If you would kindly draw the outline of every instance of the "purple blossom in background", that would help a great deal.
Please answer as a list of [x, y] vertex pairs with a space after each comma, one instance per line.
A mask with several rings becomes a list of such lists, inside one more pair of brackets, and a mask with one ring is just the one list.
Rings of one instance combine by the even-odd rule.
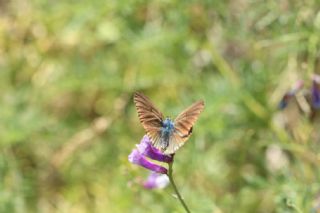
[[146, 157], [157, 161], [169, 163], [173, 161], [173, 155], [167, 155], [163, 154], [158, 150], [153, 147], [152, 148], [151, 142], [148, 136], [144, 136], [141, 141], [140, 144], [137, 144], [137, 148], [132, 151], [128, 157], [128, 159], [131, 163], [136, 164], [148, 169], [157, 173], [166, 174], [168, 172], [166, 168], [162, 166], [156, 164], [148, 160]]
[[300, 81], [297, 81], [293, 88], [289, 91], [286, 93], [285, 93], [283, 97], [279, 103], [278, 107], [280, 108], [278, 109], [282, 109], [286, 108], [289, 102], [297, 93], [298, 92], [302, 89], [304, 84], [302, 80], [298, 80]]
[[143, 186], [147, 189], [161, 189], [166, 187], [169, 183], [170, 182], [168, 176], [164, 174], [160, 174], [153, 172], [149, 175], [149, 176], [147, 180], [143, 183]]
[[312, 106], [317, 109], [319, 109], [320, 107], [320, 76], [318, 75], [314, 75], [313, 78], [313, 82], [311, 90], [311, 94]]

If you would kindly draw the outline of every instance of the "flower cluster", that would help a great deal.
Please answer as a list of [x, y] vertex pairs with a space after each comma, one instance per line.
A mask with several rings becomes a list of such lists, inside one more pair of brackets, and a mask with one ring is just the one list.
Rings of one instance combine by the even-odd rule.
[[129, 156], [128, 155], [128, 159], [131, 163], [139, 165], [150, 170], [154, 172], [163, 174], [167, 174], [168, 170], [164, 167], [154, 163], [147, 159], [149, 158], [156, 161], [162, 162], [169, 163], [173, 161], [173, 155], [167, 155], [163, 154], [160, 150], [158, 150], [151, 145], [151, 141], [147, 135], [145, 135], [142, 139], [140, 143], [136, 145], [137, 148], [133, 150]]
[[146, 134], [142, 139], [140, 143], [136, 145], [136, 149], [133, 149], [128, 158], [131, 163], [139, 165], [147, 169], [153, 171], [148, 178], [143, 184], [145, 188], [150, 189], [159, 188], [163, 188], [170, 182], [167, 176], [168, 172], [168, 169], [155, 163], [149, 160], [151, 159], [155, 161], [167, 163], [173, 163], [173, 155], [166, 155], [152, 146], [150, 139]]
[[301, 80], [296, 83], [292, 89], [285, 93], [279, 103], [279, 109], [283, 110], [283, 109], [287, 108], [288, 104], [293, 100], [300, 91], [302, 95], [306, 100], [309, 104], [310, 108], [314, 110], [320, 109], [320, 75], [314, 75], [312, 79], [312, 84], [311, 88], [304, 89], [304, 84]]
[[[170, 182], [181, 204], [187, 213], [191, 213], [179, 192], [174, 181], [172, 176], [173, 172], [172, 168], [173, 162], [174, 154], [168, 155], [163, 154], [161, 151], [152, 146], [151, 141], [149, 137], [145, 135], [142, 139], [140, 143], [136, 145], [136, 149], [133, 149], [128, 158], [131, 163], [139, 165], [151, 171], [151, 173], [148, 178], [142, 185], [147, 189], [165, 188]], [[157, 162], [167, 163], [168, 169], [153, 162], [154, 161], [159, 161]], [[149, 161], [152, 159], [153, 161]]]
[[291, 100], [292, 102], [292, 100], [298, 92], [302, 90], [304, 83], [303, 85], [303, 81], [299, 80], [301, 81], [296, 82], [296, 83], [293, 88], [284, 94], [281, 100], [278, 105], [279, 109], [285, 109], [288, 105]]

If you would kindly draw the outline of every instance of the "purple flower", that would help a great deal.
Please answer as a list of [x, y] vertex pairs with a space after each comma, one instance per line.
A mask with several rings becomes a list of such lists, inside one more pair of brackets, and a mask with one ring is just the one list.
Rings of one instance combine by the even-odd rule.
[[139, 165], [150, 170], [158, 173], [167, 174], [167, 169], [163, 167], [153, 163], [149, 161], [136, 149], [134, 149], [128, 157], [128, 159], [131, 163]]
[[282, 109], [286, 108], [288, 104], [297, 93], [302, 89], [303, 85], [303, 81], [299, 80], [300, 81], [297, 81], [293, 88], [289, 91], [285, 93], [283, 97], [279, 103], [278, 107], [280, 108], [278, 109]]
[[164, 174], [160, 174], [152, 172], [149, 176], [147, 180], [143, 183], [143, 186], [147, 189], [160, 189], [164, 188], [169, 184], [169, 180], [168, 176]]
[[167, 174], [167, 170], [165, 167], [161, 166], [149, 161], [148, 158], [161, 162], [171, 163], [173, 160], [173, 156], [175, 155], [166, 155], [162, 153], [151, 145], [151, 142], [148, 136], [145, 135], [142, 139], [140, 143], [136, 145], [138, 149], [134, 149], [128, 157], [128, 159], [131, 163], [136, 164], [158, 173]]
[[140, 143], [136, 145], [139, 152], [143, 155], [157, 161], [169, 163], [173, 161], [173, 155], [167, 155], [163, 154], [160, 150], [158, 150], [151, 145], [151, 142], [148, 136], [146, 134], [142, 139]]
[[313, 78], [313, 82], [311, 90], [311, 96], [312, 106], [317, 109], [319, 109], [320, 107], [320, 76], [318, 75], [314, 75]]

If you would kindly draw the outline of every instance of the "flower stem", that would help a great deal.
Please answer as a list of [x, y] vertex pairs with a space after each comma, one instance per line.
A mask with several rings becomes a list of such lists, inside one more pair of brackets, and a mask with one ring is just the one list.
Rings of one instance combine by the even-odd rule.
[[184, 208], [187, 213], [191, 213], [183, 199], [180, 194], [177, 188], [173, 179], [172, 173], [173, 171], [172, 166], [173, 168], [173, 162], [169, 163], [168, 162], [169, 167], [168, 176], [171, 184], [180, 202]]

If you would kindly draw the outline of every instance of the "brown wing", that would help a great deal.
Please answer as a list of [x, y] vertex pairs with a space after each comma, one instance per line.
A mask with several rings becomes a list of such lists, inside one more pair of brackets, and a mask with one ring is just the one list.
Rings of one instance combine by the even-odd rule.
[[204, 107], [204, 101], [201, 100], [196, 102], [186, 109], [181, 113], [178, 115], [174, 122], [175, 132], [173, 133], [177, 134], [177, 140], [175, 140], [179, 143], [183, 143], [188, 139], [192, 132], [192, 128], [194, 124], [198, 118], [199, 114], [203, 111]]
[[147, 133], [147, 134], [151, 139], [153, 144], [159, 144], [160, 138], [160, 129], [162, 126], [163, 117], [162, 113], [158, 110], [146, 96], [141, 93], [136, 92], [134, 95], [134, 101], [138, 114], [139, 119]]

